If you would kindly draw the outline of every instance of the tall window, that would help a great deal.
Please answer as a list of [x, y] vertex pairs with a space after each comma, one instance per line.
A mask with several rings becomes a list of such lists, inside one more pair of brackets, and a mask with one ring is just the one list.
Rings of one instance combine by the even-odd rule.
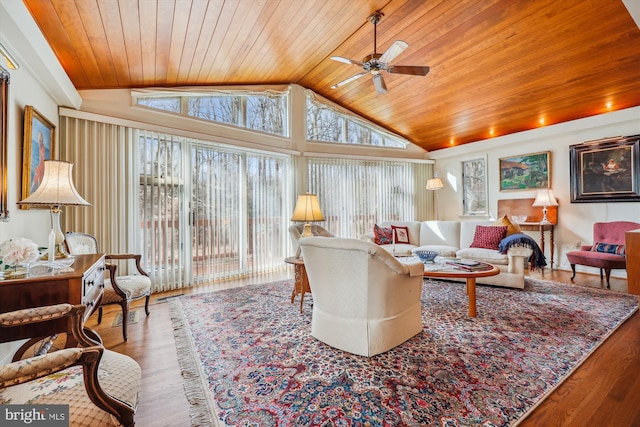
[[396, 162], [348, 160], [322, 158], [313, 158], [308, 160], [308, 172], [309, 192], [317, 194], [325, 220], [323, 226], [335, 234], [345, 237], [357, 238], [372, 231], [375, 223], [387, 220], [412, 220], [416, 218], [416, 208], [413, 195], [417, 191], [425, 191], [422, 187], [416, 191], [417, 168], [426, 168], [426, 165]]
[[288, 198], [290, 191], [290, 160], [288, 156], [268, 153], [250, 152], [218, 144], [140, 131], [139, 152], [141, 163], [140, 192], [140, 212], [146, 265], [153, 265], [155, 279], [165, 283], [169, 289], [191, 284], [272, 271], [282, 267], [282, 261], [290, 251], [287, 230], [291, 208]]

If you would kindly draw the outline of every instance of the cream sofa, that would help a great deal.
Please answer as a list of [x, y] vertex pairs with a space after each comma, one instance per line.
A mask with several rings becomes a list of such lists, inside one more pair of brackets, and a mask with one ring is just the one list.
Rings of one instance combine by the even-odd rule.
[[[497, 266], [501, 271], [499, 275], [483, 278], [478, 278], [476, 283], [480, 283], [515, 288], [524, 288], [524, 281], [526, 261], [533, 253], [532, 249], [528, 247], [511, 247], [505, 255], [496, 250], [480, 248], [471, 248], [477, 225], [493, 225], [493, 220], [475, 221], [400, 221], [382, 222], [380, 226], [385, 227], [396, 226], [407, 227], [408, 231], [410, 244], [389, 244], [380, 246], [395, 256], [412, 256], [415, 249], [425, 249], [437, 251], [442, 256], [477, 260], [488, 262]], [[364, 241], [376, 242], [373, 233], [361, 237]]]
[[333, 347], [355, 354], [369, 357], [385, 352], [409, 339], [422, 331], [421, 304], [420, 300], [424, 267], [420, 261], [403, 263], [375, 244], [356, 239], [313, 237], [300, 238], [300, 243], [314, 303], [311, 326], [311, 336]]

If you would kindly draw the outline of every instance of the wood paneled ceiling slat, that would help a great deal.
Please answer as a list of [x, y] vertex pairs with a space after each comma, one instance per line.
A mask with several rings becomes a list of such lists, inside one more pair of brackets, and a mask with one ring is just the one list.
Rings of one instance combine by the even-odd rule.
[[[85, 88], [297, 83], [401, 135], [428, 150], [490, 138], [489, 129], [494, 128], [494, 136], [540, 127], [539, 118], [550, 124], [640, 105], [640, 30], [620, 0], [547, 0], [525, 1], [499, 0], [348, 0], [270, 0], [236, 1], [164, 0], [158, 1], [66, 0], [23, 0], [76, 87]], [[378, 53], [382, 53], [396, 40], [406, 40], [410, 46], [392, 62], [397, 65], [429, 65], [432, 71], [425, 77], [383, 74], [390, 92], [377, 96], [370, 75], [334, 90], [329, 87], [362, 70], [358, 67], [329, 60], [332, 54], [359, 60], [373, 52], [373, 26], [366, 19], [376, 9], [383, 13], [377, 36]]]

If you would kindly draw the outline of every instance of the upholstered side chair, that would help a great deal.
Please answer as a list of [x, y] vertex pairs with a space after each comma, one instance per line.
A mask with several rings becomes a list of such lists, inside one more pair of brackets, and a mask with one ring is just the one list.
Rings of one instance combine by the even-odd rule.
[[[148, 275], [141, 266], [141, 254], [106, 254], [105, 259], [107, 263], [106, 267], [109, 272], [109, 278], [105, 280], [105, 287], [103, 296], [98, 309], [98, 323], [102, 323], [103, 305], [116, 304], [122, 307], [122, 327], [124, 341], [128, 337], [127, 332], [130, 302], [134, 300], [145, 298], [145, 312], [147, 316], [150, 314], [149, 307], [151, 288], [151, 281]], [[68, 232], [65, 236], [65, 245], [69, 253], [73, 255], [95, 253], [100, 253], [98, 243], [95, 237], [89, 234], [76, 232]], [[139, 274], [117, 275], [117, 265], [109, 263], [108, 260], [130, 260], [135, 261], [135, 268]]]
[[600, 272], [600, 279], [603, 280], [603, 270], [605, 274], [607, 286], [610, 289], [610, 274], [612, 269], [626, 269], [626, 255], [624, 250], [625, 240], [625, 232], [640, 228], [640, 223], [625, 221], [615, 221], [611, 222], [596, 222], [593, 226], [593, 244], [589, 245], [582, 245], [580, 250], [567, 252], [566, 256], [571, 266], [573, 274], [571, 280], [575, 279], [576, 271], [576, 264], [591, 267], [599, 268]]
[[424, 266], [420, 261], [402, 263], [381, 247], [372, 243], [355, 239], [311, 237], [299, 239], [313, 299], [313, 308], [311, 326], [311, 336], [333, 347], [362, 356], [370, 357], [387, 351], [401, 344], [422, 331], [421, 300]]
[[[85, 309], [84, 305], [60, 304], [0, 313], [0, 337], [7, 328], [34, 323], [49, 323], [47, 327], [52, 332], [72, 334], [80, 346], [60, 349], [0, 366], [0, 405], [64, 404], [69, 406], [69, 423], [73, 426], [135, 426], [134, 415], [138, 404], [141, 387], [141, 370], [136, 361], [127, 356], [104, 349], [102, 345], [85, 335], [82, 325]], [[56, 322], [67, 317], [69, 322]], [[60, 324], [66, 326], [56, 328]]]

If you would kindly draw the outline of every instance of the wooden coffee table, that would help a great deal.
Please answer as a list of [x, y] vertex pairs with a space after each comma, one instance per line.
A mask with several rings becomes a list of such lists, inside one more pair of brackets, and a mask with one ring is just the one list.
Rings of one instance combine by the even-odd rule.
[[297, 295], [301, 293], [300, 308], [300, 312], [302, 313], [304, 298], [306, 292], [311, 293], [307, 274], [303, 259], [295, 257], [289, 257], [285, 259], [285, 263], [291, 264], [295, 266], [295, 282], [294, 287], [291, 298], [291, 303], [293, 303]]
[[[424, 270], [424, 276], [430, 278], [458, 279], [462, 278], [466, 278], [466, 292], [468, 297], [469, 303], [468, 315], [471, 317], [476, 317], [476, 278], [481, 277], [487, 277], [497, 275], [500, 271], [498, 267], [488, 263], [480, 262], [480, 264], [486, 267], [486, 269], [480, 270], [468, 271], [460, 269], [448, 269], [448, 265], [446, 269], [432, 271], [428, 270]], [[431, 266], [433, 264], [428, 264], [424, 267]]]

